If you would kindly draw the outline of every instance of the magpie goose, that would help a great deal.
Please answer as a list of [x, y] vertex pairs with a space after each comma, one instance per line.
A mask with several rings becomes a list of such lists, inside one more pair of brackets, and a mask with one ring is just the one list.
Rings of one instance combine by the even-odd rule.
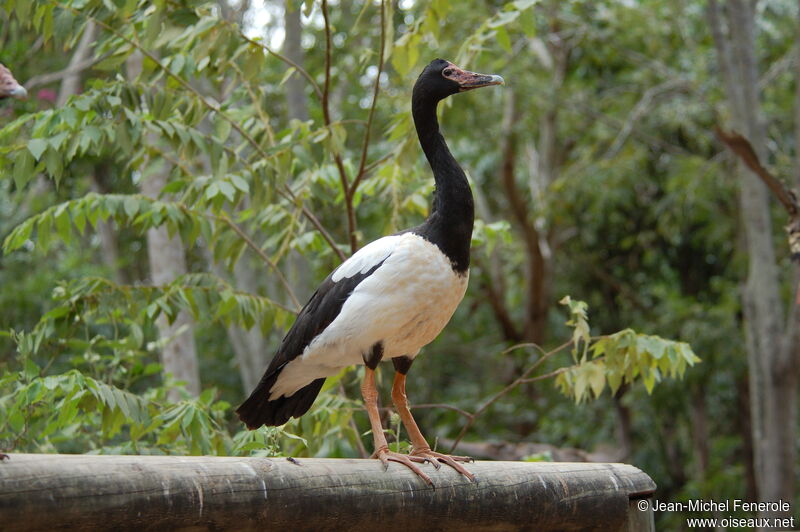
[[[473, 480], [474, 476], [460, 464], [470, 458], [445, 455], [432, 451], [411, 415], [405, 393], [406, 374], [421, 348], [435, 339], [450, 319], [465, 293], [469, 275], [470, 245], [474, 216], [473, 198], [466, 176], [450, 152], [440, 132], [436, 113], [438, 102], [453, 94], [504, 82], [500, 76], [479, 74], [463, 70], [448, 61], [436, 59], [425, 68], [415, 83], [412, 96], [412, 114], [421, 146], [434, 174], [435, 192], [431, 213], [423, 224], [390, 236], [383, 237], [363, 247], [338, 267], [325, 279], [300, 312], [257, 387], [236, 412], [250, 430], [265, 425], [281, 425], [291, 417], [299, 417], [309, 409], [327, 377], [337, 374], [342, 368], [356, 364], [366, 364], [365, 375], [361, 390], [371, 425], [376, 457], [387, 467], [390, 460], [405, 465], [431, 485], [431, 479], [416, 465], [427, 461], [439, 469], [441, 461]], [[392, 399], [412, 442], [412, 452], [408, 455], [389, 451], [379, 416], [374, 373], [379, 361], [392, 359], [395, 370]]]
[[1, 64], [0, 65], [0, 99], [10, 97], [20, 99], [25, 99], [27, 96], [27, 92], [24, 87], [19, 84], [8, 68]]

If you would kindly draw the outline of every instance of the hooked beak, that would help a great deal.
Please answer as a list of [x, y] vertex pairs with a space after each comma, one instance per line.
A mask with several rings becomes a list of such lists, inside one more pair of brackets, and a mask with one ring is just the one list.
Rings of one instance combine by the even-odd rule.
[[21, 85], [17, 85], [17, 86], [10, 90], [8, 94], [12, 97], [18, 99], [23, 100], [27, 99], [28, 94], [25, 88]]
[[500, 85], [504, 84], [504, 79], [498, 75], [491, 75], [481, 74], [464, 70], [451, 63], [442, 72], [443, 76], [456, 82], [459, 86], [459, 92], [463, 92], [483, 87], [494, 85]]

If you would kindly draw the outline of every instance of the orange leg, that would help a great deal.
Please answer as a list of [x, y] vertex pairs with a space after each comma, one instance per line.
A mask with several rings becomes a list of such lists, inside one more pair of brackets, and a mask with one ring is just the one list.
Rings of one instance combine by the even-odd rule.
[[466, 457], [448, 455], [432, 451], [426, 440], [419, 429], [409, 409], [405, 389], [406, 375], [396, 371], [392, 391], [392, 398], [396, 409], [410, 437], [413, 449], [410, 456], [422, 458], [434, 465], [438, 470], [440, 461], [452, 467], [472, 481], [476, 478], [458, 462], [468, 462], [473, 459]]
[[377, 403], [378, 393], [375, 384], [374, 370], [366, 367], [361, 389], [362, 395], [369, 418], [374, 441], [375, 452], [372, 457], [378, 457], [387, 469], [390, 461], [400, 463], [406, 466], [425, 481], [428, 485], [433, 485], [432, 480], [415, 464], [429, 461], [424, 457], [410, 456], [390, 451], [383, 430]]

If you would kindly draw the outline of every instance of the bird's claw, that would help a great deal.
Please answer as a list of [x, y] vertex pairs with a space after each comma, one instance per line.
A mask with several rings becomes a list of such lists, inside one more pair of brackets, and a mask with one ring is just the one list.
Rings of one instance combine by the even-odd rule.
[[423, 472], [415, 463], [424, 463], [426, 458], [398, 453], [390, 451], [385, 447], [382, 448], [377, 450], [376, 451], [373, 456], [381, 460], [384, 466], [384, 470], [388, 470], [389, 461], [399, 463], [407, 467], [418, 476], [424, 480], [429, 486], [433, 487], [433, 483], [430, 477]]
[[435, 466], [437, 470], [441, 467], [440, 462], [448, 465], [466, 477], [472, 482], [475, 481], [475, 476], [462, 466], [459, 462], [470, 462], [475, 461], [470, 457], [449, 455], [433, 451], [429, 448], [413, 450], [410, 456], [422, 458]]

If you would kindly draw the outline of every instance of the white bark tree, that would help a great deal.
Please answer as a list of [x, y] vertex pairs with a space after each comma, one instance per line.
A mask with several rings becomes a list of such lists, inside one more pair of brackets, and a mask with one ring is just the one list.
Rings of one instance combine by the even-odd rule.
[[[286, 0], [284, 4], [284, 18], [285, 38], [283, 46], [283, 54], [298, 65], [303, 66], [304, 54], [301, 41], [302, 33], [302, 27], [300, 7], [295, 5], [291, 0]], [[306, 82], [299, 74], [295, 73], [286, 81], [288, 113], [290, 119], [308, 120], [307, 98], [305, 94]]]
[[[271, 355], [268, 338], [257, 328], [246, 330], [236, 325], [230, 325], [227, 330], [238, 365], [243, 386], [247, 391], [255, 387], [268, 362]], [[237, 288], [252, 293], [257, 293], [265, 287], [274, 297], [279, 298], [280, 288], [267, 277], [263, 277], [259, 266], [263, 267], [263, 263], [255, 263], [242, 256], [235, 266], [233, 274]], [[301, 42], [302, 26], [300, 8], [287, 0], [284, 5], [284, 19], [285, 37], [282, 53], [302, 67], [304, 60], [304, 55]], [[286, 81], [287, 113], [289, 119], [308, 120], [308, 104], [305, 92], [305, 82], [299, 74], [295, 74]], [[291, 284], [301, 287], [309, 285], [310, 274], [306, 259], [292, 252], [289, 257], [292, 265], [288, 268]], [[214, 267], [218, 274], [223, 275], [221, 268]], [[238, 16], [231, 12], [230, 16]]]
[[[181, 311], [172, 323], [162, 314], [157, 319], [157, 326], [161, 342], [160, 359], [164, 376], [170, 375], [176, 380], [185, 382], [187, 391], [193, 395], [199, 395], [201, 389], [198, 362], [194, 334], [194, 322], [187, 312]], [[152, 284], [157, 285], [168, 284], [187, 272], [184, 246], [178, 235], [169, 236], [166, 226], [148, 230], [146, 237]], [[168, 181], [169, 167], [166, 163], [162, 162], [160, 167], [152, 167], [142, 179], [140, 187], [143, 194], [156, 199]], [[127, 63], [128, 77], [134, 79], [142, 70], [142, 55], [137, 53], [131, 56]], [[176, 389], [167, 394], [170, 400], [175, 401], [181, 397]]]
[[[748, 272], [742, 291], [749, 376], [750, 413], [752, 422], [752, 438], [757, 495], [760, 501], [793, 501], [795, 478], [797, 397], [797, 343], [795, 337], [795, 311], [790, 311], [789, 321], [784, 326], [784, 305], [780, 297], [780, 274], [776, 259], [770, 211], [769, 191], [756, 174], [737, 160], [736, 169], [740, 187], [739, 197], [741, 222], [748, 259]], [[729, 0], [722, 7], [714, 0], [709, 0], [708, 18], [716, 47], [720, 74], [725, 87], [733, 127], [747, 138], [762, 161], [766, 160], [767, 139], [758, 86], [758, 68], [755, 44], [755, 3], [750, 0]], [[788, 515], [765, 512], [761, 516]]]

